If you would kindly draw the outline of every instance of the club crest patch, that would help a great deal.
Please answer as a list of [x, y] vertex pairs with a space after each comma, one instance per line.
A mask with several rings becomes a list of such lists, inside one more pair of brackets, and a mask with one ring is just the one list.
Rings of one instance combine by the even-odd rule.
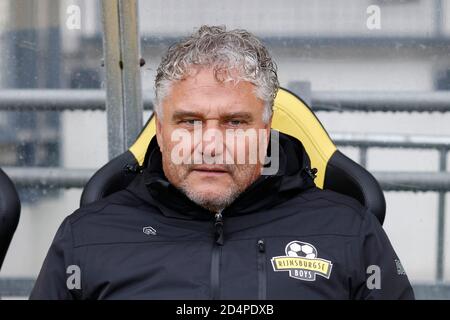
[[331, 261], [319, 258], [317, 250], [312, 244], [295, 240], [287, 244], [285, 248], [285, 256], [279, 256], [271, 258], [272, 265], [275, 272], [284, 271], [289, 272], [289, 276], [296, 279], [307, 281], [316, 281], [316, 275], [329, 279], [333, 265], [332, 265]]

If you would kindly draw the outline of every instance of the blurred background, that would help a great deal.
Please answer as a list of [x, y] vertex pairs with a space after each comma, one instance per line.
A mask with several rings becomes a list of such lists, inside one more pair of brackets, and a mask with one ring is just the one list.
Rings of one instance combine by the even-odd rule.
[[[155, 72], [162, 55], [169, 45], [204, 24], [226, 25], [227, 29], [244, 28], [259, 36], [269, 48], [278, 66], [279, 83], [307, 100], [341, 151], [364, 166], [378, 178], [385, 192], [387, 211], [384, 227], [420, 299], [450, 298], [450, 180], [448, 171], [450, 140], [450, 0], [334, 0], [298, 1], [240, 0], [212, 1], [141, 0], [137, 2], [140, 55], [147, 62], [141, 69], [135, 89], [142, 90], [145, 106], [151, 105]], [[83, 185], [91, 175], [114, 155], [105, 107], [104, 27], [101, 2], [85, 0], [0, 0], [0, 167], [11, 177], [18, 189], [22, 206], [21, 219], [0, 273], [0, 294], [2, 298], [27, 297], [58, 227], [64, 218], [78, 208]], [[145, 110], [140, 121], [146, 122], [152, 110]]]

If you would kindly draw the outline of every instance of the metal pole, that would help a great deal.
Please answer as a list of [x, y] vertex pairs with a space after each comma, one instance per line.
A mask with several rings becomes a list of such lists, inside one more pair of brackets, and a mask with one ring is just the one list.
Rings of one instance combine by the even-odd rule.
[[442, 37], [443, 21], [443, 7], [442, 0], [435, 0], [434, 3], [434, 15], [435, 13], [434, 22], [434, 30], [435, 34], [434, 34], [436, 38]]
[[381, 112], [393, 111], [394, 112], [448, 112], [450, 109], [450, 92], [446, 91], [437, 91], [432, 94], [425, 92], [415, 92], [412, 94], [408, 92], [383, 92], [383, 96], [375, 92], [361, 92], [341, 91], [337, 92], [325, 91], [312, 91], [312, 109], [315, 111], [348, 111]]
[[311, 82], [307, 81], [292, 81], [288, 83], [287, 88], [287, 89], [291, 91], [299, 97], [309, 106], [311, 106]]
[[363, 146], [359, 148], [359, 153], [360, 165], [365, 168], [367, 167], [367, 158], [368, 148]]
[[106, 72], [106, 103], [108, 131], [108, 150], [110, 159], [124, 152], [134, 141], [142, 127], [142, 95], [139, 62], [139, 37], [137, 15], [137, 0], [132, 0], [102, 0], [103, 43]]
[[39, 168], [3, 167], [4, 171], [11, 179], [17, 187], [23, 187], [56, 188], [83, 188], [85, 185], [96, 171], [95, 169], [76, 169], [54, 168]]
[[123, 63], [122, 76], [123, 103], [124, 109], [124, 119], [125, 141], [127, 148], [131, 146], [134, 142], [142, 128], [143, 122], [142, 118], [143, 114], [142, 91], [140, 69], [140, 41], [138, 25], [138, 0], [119, 0], [119, 8], [120, 34], [122, 58]]
[[[437, 237], [437, 251], [436, 274], [436, 280], [441, 283], [444, 279], [444, 272], [445, 252], [444, 248], [445, 236], [445, 195], [446, 195], [445, 191], [440, 191], [438, 194], [438, 214]], [[439, 172], [446, 172], [446, 163], [447, 149], [439, 149]]]
[[424, 192], [445, 192], [450, 190], [450, 172], [409, 172], [401, 171], [403, 172], [385, 171], [372, 171], [373, 176], [377, 179], [380, 184], [382, 189], [386, 191], [401, 191]]
[[[407, 94], [403, 92], [352, 92], [312, 91], [311, 95], [312, 99], [311, 108], [315, 111], [333, 112], [342, 111], [371, 112], [450, 112], [450, 91], [424, 92], [411, 92]], [[56, 111], [92, 109], [104, 110], [104, 98], [105, 92], [101, 90], [72, 90], [60, 89], [56, 90], [48, 89], [1, 89], [0, 94], [0, 111], [45, 111], [52, 110]], [[144, 108], [150, 111], [153, 107], [152, 100], [154, 93], [147, 89], [143, 96]], [[361, 141], [365, 141], [365, 134], [347, 133], [349, 134], [338, 134], [339, 137], [354, 136], [359, 136]], [[390, 134], [377, 134], [376, 140], [380, 142], [384, 139], [391, 141]], [[420, 104], [415, 100], [421, 99]], [[436, 135], [435, 140], [441, 139]], [[114, 61], [111, 67], [116, 66]], [[399, 96], [397, 100], [394, 96]]]
[[107, 118], [108, 140], [108, 151], [110, 159], [121, 153], [125, 150], [123, 103], [122, 81], [120, 43], [120, 30], [118, 8], [118, 0], [102, 0], [103, 46], [106, 76], [106, 102]]
[[[97, 169], [68, 169], [64, 168], [12, 167], [3, 167], [4, 171], [17, 186], [34, 186], [39, 185], [43, 187], [60, 188], [79, 188], [84, 186]], [[388, 191], [428, 192], [445, 192], [450, 189], [450, 172], [388, 172], [372, 171], [373, 176], [378, 180], [383, 190]]]

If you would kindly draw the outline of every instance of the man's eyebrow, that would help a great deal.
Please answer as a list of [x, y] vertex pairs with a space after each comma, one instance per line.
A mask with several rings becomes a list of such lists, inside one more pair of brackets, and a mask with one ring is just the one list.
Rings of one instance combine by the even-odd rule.
[[[178, 110], [173, 113], [172, 118], [174, 120], [182, 119], [188, 117], [204, 119], [204, 116], [202, 113], [193, 111], [182, 110]], [[226, 120], [231, 119], [238, 118], [246, 120], [251, 120], [253, 119], [253, 115], [249, 112], [232, 112], [228, 113], [222, 113], [219, 117]]]
[[203, 118], [203, 114], [198, 112], [182, 110], [178, 110], [173, 113], [172, 118], [174, 120], [180, 119], [188, 117], [199, 118]]
[[246, 120], [251, 120], [253, 119], [253, 115], [249, 112], [230, 112], [232, 113], [227, 113], [221, 114], [221, 118], [228, 119], [238, 118]]

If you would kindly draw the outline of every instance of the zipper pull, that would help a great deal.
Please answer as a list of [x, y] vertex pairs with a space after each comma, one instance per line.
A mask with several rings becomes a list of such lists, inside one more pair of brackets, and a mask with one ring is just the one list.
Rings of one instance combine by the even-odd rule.
[[264, 253], [265, 251], [265, 245], [264, 240], [260, 239], [262, 240], [258, 240], [258, 244], [257, 242], [259, 252]]
[[216, 244], [221, 245], [223, 245], [224, 241], [223, 230], [223, 217], [221, 211], [219, 211], [219, 212], [215, 214], [215, 224], [214, 222], [215, 230], [215, 236], [216, 236], [215, 240]]

